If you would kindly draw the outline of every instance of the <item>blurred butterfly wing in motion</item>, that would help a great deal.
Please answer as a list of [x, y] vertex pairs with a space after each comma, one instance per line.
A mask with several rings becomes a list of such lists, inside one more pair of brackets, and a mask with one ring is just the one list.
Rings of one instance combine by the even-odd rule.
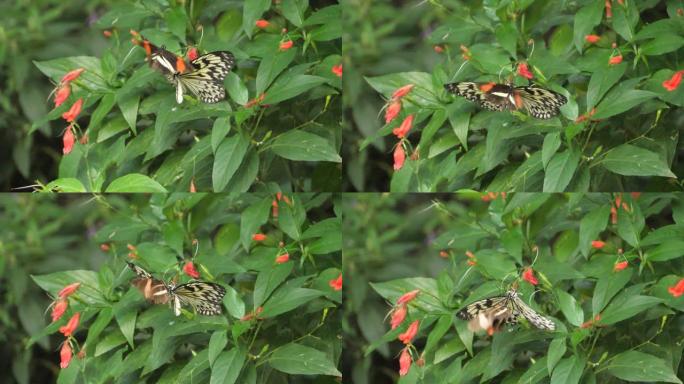
[[476, 102], [483, 108], [494, 111], [513, 110], [524, 108], [534, 117], [542, 119], [547, 119], [557, 115], [559, 112], [558, 108], [567, 102], [566, 98], [558, 93], [535, 86], [530, 86], [514, 87], [507, 85], [490, 82], [488, 83], [458, 82], [445, 85], [445, 89], [449, 92], [465, 98], [470, 101]]
[[174, 298], [174, 311], [178, 317], [180, 313], [180, 304], [190, 306], [198, 313], [204, 315], [218, 315], [222, 314], [221, 307], [222, 300], [226, 292], [225, 288], [218, 284], [206, 282], [192, 282], [179, 285], [171, 289], [171, 293]]
[[553, 331], [555, 330], [555, 323], [551, 320], [541, 315], [528, 306], [516, 295], [512, 299], [512, 301], [517, 310], [524, 317], [534, 326], [539, 329]]
[[168, 288], [163, 281], [153, 278], [148, 272], [133, 263], [127, 262], [129, 268], [136, 273], [137, 277], [131, 280], [131, 284], [139, 290], [147, 300], [155, 304], [166, 304], [169, 300]]

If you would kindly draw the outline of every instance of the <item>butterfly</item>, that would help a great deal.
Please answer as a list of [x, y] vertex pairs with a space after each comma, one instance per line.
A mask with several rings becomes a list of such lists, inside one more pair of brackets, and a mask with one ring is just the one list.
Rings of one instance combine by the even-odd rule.
[[449, 92], [478, 103], [482, 107], [486, 109], [496, 111], [526, 109], [531, 116], [545, 120], [556, 116], [559, 112], [559, 107], [565, 104], [567, 100], [564, 96], [553, 91], [542, 88], [535, 85], [523, 86], [516, 86], [494, 83], [457, 82], [453, 83], [445, 84], [445, 89]]
[[197, 98], [206, 103], [215, 103], [225, 98], [225, 90], [223, 86], [223, 81], [226, 76], [235, 66], [235, 59], [232, 53], [225, 51], [214, 51], [198, 57], [188, 63], [181, 57], [174, 54], [163, 48], [158, 47], [143, 39], [141, 43], [147, 54], [149, 63], [152, 68], [164, 74], [168, 81], [176, 86], [176, 100], [178, 104], [182, 103], [184, 91], [190, 90]]
[[505, 295], [488, 298], [471, 303], [456, 314], [460, 319], [469, 320], [469, 327], [472, 331], [485, 330], [498, 330], [503, 324], [514, 324], [518, 322], [522, 316], [534, 326], [539, 329], [552, 331], [556, 329], [553, 321], [541, 315], [525, 304], [516, 291], [513, 289], [508, 291]]
[[130, 262], [127, 262], [129, 268], [135, 272], [137, 276], [130, 282], [142, 292], [146, 299], [156, 304], [162, 304], [170, 302], [174, 310], [176, 317], [180, 315], [182, 305], [190, 306], [198, 313], [202, 315], [218, 315], [222, 314], [221, 303], [226, 292], [225, 288], [218, 284], [200, 281], [181, 284], [176, 286], [174, 283], [167, 283], [154, 277], [142, 268]]

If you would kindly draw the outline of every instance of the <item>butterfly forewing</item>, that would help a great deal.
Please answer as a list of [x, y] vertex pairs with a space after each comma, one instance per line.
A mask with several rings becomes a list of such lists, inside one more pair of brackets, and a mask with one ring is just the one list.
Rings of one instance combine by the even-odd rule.
[[469, 320], [469, 328], [474, 331], [486, 329], [490, 327], [497, 329], [504, 324], [516, 324], [521, 316], [525, 318], [534, 326], [540, 329], [554, 331], [556, 325], [549, 319], [544, 317], [525, 304], [519, 297], [516, 291], [512, 290], [501, 296], [497, 296], [473, 302], [457, 313], [458, 317], [465, 320]]
[[520, 314], [524, 317], [534, 326], [539, 329], [552, 331], [555, 330], [555, 324], [549, 319], [541, 315], [528, 306], [516, 295], [512, 299], [513, 303]]
[[218, 284], [206, 282], [189, 282], [191, 283], [182, 284], [172, 289], [172, 293], [182, 304], [190, 306], [198, 313], [204, 315], [221, 315], [221, 302], [226, 292], [225, 288]]

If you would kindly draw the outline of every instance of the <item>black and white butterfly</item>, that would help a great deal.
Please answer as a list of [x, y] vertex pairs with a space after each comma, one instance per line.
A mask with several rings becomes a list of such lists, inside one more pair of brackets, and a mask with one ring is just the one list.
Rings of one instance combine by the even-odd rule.
[[503, 324], [516, 324], [522, 315], [531, 324], [539, 329], [551, 331], [555, 330], [555, 325], [553, 321], [541, 315], [525, 304], [514, 289], [508, 291], [505, 295], [488, 298], [474, 302], [457, 312], [457, 316], [464, 320], [469, 320], [469, 328], [474, 331], [491, 329], [498, 330]]
[[187, 62], [181, 57], [174, 54], [163, 48], [158, 47], [152, 44], [147, 40], [143, 40], [141, 44], [147, 52], [150, 66], [164, 74], [168, 81], [176, 86], [176, 99], [179, 104], [183, 102], [183, 94], [188, 90], [194, 94], [197, 98], [206, 103], [215, 103], [225, 98], [225, 90], [223, 86], [223, 81], [228, 73], [235, 67], [235, 59], [232, 53], [225, 51], [214, 51], [198, 57], [194, 60]]
[[127, 262], [129, 268], [135, 272], [137, 277], [130, 282], [142, 292], [146, 299], [156, 304], [162, 304], [170, 302], [174, 310], [176, 316], [180, 315], [182, 305], [191, 306], [198, 313], [202, 315], [219, 315], [222, 313], [221, 306], [222, 300], [226, 292], [225, 288], [218, 284], [198, 281], [181, 284], [176, 286], [174, 283], [167, 283], [154, 277], [142, 268], [130, 262]]
[[534, 117], [542, 119], [549, 119], [559, 114], [559, 107], [565, 104], [567, 100], [564, 96], [553, 91], [542, 88], [535, 85], [523, 86], [515, 86], [491, 82], [487, 83], [463, 82], [445, 84], [445, 89], [449, 92], [478, 103], [482, 107], [486, 109], [496, 111], [526, 109], [528, 113]]

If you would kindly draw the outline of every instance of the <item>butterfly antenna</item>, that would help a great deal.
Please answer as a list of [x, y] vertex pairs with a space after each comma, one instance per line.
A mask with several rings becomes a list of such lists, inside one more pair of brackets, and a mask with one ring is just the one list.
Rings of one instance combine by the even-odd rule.
[[539, 248], [540, 247], [536, 246], [532, 249], [536, 252], [536, 254], [531, 264], [532, 267], [536, 262], [539, 256]]
[[469, 61], [465, 60], [459, 67], [459, 68], [455, 74], [454, 74], [449, 82], [454, 82], [454, 80], [458, 75], [467, 63], [469, 63]]

